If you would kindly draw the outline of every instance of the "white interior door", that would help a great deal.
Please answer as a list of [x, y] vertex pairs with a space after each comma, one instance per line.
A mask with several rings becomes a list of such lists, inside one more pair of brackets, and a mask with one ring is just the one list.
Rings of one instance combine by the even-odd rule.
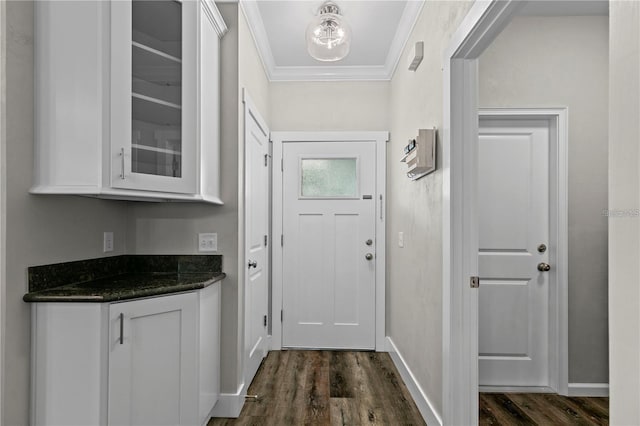
[[269, 186], [269, 170], [268, 166], [269, 144], [269, 130], [245, 92], [245, 236], [245, 263], [247, 267], [245, 275], [245, 361], [245, 381], [247, 385], [251, 382], [261, 362], [268, 350], [267, 344], [268, 296], [268, 260]]
[[375, 142], [295, 142], [283, 144], [283, 328], [282, 342], [284, 347], [358, 349], [373, 349], [375, 345], [375, 324], [376, 146]]
[[509, 386], [546, 387], [550, 386], [549, 361], [551, 353], [549, 344], [550, 322], [550, 277], [553, 272], [541, 271], [537, 267], [555, 263], [550, 257], [549, 152], [549, 122], [545, 120], [481, 120], [478, 155], [479, 259], [479, 272], [481, 281], [479, 297], [479, 384], [486, 386]]

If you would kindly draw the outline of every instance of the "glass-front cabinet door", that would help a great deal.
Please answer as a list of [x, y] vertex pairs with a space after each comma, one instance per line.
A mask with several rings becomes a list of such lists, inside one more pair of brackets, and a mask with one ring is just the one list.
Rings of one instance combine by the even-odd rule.
[[183, 193], [197, 193], [196, 178], [198, 172], [196, 130], [196, 95], [197, 2], [193, 0], [178, 1], [170, 0], [112, 1], [111, 72], [111, 187], [121, 188]]

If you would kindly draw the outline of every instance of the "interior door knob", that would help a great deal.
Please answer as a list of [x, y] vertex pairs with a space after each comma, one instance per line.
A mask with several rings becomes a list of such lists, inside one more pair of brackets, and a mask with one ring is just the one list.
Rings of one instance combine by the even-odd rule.
[[537, 269], [542, 272], [550, 271], [551, 267], [549, 264], [542, 262], [537, 265]]
[[365, 259], [367, 260], [371, 260], [373, 259], [373, 255], [372, 253], [368, 253], [365, 255]]
[[255, 261], [249, 260], [248, 262], [248, 266], [249, 270], [251, 268], [257, 268], [257, 261]]

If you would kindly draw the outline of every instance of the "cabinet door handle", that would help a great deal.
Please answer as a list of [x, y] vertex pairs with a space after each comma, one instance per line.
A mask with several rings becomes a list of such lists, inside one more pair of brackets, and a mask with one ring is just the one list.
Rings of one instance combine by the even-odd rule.
[[121, 312], [119, 316], [120, 322], [120, 333], [119, 342], [122, 346], [123, 343], [123, 339], [124, 323], [124, 314], [122, 313]]
[[121, 155], [121, 174], [120, 176], [124, 181], [125, 177], [125, 155], [124, 148], [121, 148], [120, 157]]

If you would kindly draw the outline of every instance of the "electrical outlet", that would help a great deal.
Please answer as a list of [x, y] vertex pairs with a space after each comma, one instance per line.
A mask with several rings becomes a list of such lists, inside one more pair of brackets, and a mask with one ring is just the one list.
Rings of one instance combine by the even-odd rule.
[[103, 252], [112, 252], [114, 249], [114, 236], [113, 232], [104, 232], [103, 235]]
[[400, 248], [404, 248], [404, 233], [402, 232], [398, 232], [398, 245]]
[[217, 240], [217, 233], [198, 233], [198, 251], [203, 252], [213, 252], [217, 251], [218, 247]]

